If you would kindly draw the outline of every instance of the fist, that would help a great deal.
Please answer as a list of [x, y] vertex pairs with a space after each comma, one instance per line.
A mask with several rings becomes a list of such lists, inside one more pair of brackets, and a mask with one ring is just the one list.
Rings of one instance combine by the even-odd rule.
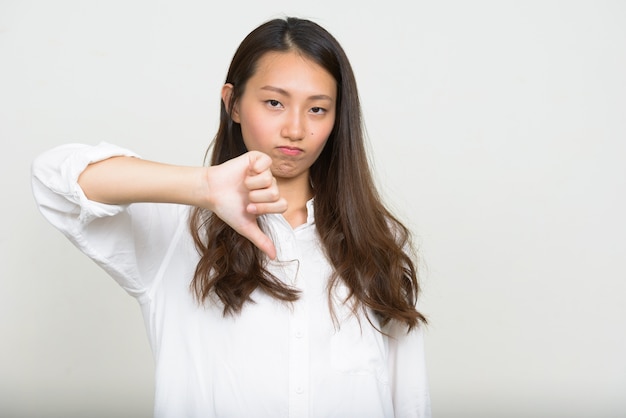
[[276, 249], [270, 238], [261, 231], [256, 221], [257, 215], [272, 213], [284, 213], [287, 209], [287, 202], [280, 195], [276, 180], [272, 174], [270, 169], [272, 162], [271, 158], [265, 154], [257, 151], [251, 151], [217, 166], [208, 167], [206, 179], [208, 194], [209, 209], [240, 234], [248, 239], [272, 259], [276, 258]]

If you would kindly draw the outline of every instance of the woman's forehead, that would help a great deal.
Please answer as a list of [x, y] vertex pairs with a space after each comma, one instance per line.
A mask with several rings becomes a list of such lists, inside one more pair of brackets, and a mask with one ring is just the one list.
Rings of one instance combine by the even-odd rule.
[[268, 86], [288, 92], [293, 91], [299, 91], [317, 95], [336, 96], [336, 82], [333, 76], [324, 68], [303, 54], [295, 52], [277, 52], [273, 51], [265, 53], [258, 61], [255, 72], [247, 84], [257, 88], [263, 88]]

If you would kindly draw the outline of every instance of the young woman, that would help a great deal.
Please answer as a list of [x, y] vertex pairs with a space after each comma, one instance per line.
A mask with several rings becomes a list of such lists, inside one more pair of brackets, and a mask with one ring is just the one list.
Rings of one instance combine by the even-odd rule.
[[268, 21], [249, 34], [235, 53], [222, 92], [221, 123], [213, 144], [209, 167], [180, 167], [142, 160], [130, 151], [105, 143], [96, 146], [64, 145], [41, 155], [33, 165], [33, 192], [44, 216], [86, 254], [106, 270], [140, 304], [156, 361], [155, 417], [429, 417], [430, 407], [423, 357], [422, 326], [426, 320], [415, 308], [419, 289], [407, 229], [385, 209], [375, 189], [364, 148], [359, 101], [353, 72], [342, 48], [328, 32], [311, 21], [290, 18]]

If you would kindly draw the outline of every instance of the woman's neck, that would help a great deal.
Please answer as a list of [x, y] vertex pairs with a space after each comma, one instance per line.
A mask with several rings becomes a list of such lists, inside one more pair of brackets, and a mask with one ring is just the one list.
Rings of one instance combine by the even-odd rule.
[[303, 176], [302, 178], [294, 179], [277, 179], [281, 197], [285, 198], [288, 204], [288, 208], [286, 212], [283, 213], [283, 216], [292, 227], [294, 228], [307, 222], [307, 211], [306, 204], [313, 196], [313, 191], [308, 178]]

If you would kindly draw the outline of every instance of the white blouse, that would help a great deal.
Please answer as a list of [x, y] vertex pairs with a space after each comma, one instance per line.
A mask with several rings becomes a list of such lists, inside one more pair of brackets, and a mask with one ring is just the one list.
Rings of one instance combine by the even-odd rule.
[[[118, 155], [137, 155], [127, 150], [104, 143], [97, 146], [70, 144], [50, 150], [36, 159], [33, 165], [33, 191], [42, 214], [84, 253], [102, 267], [140, 304], [156, 364], [155, 417], [341, 417], [430, 417], [430, 405], [424, 361], [422, 329], [418, 328], [408, 334], [404, 326], [392, 323], [385, 327], [386, 336], [376, 331], [364, 316], [355, 317], [347, 306], [335, 302], [339, 324], [335, 325], [330, 315], [326, 287], [331, 268], [322, 251], [314, 221], [312, 200], [307, 204], [308, 220], [294, 230], [281, 215], [263, 215], [277, 249], [279, 261], [270, 262], [270, 272], [301, 291], [301, 299], [291, 304], [278, 301], [257, 290], [253, 294], [254, 303], [246, 304], [240, 315], [224, 317], [219, 300], [200, 306], [192, 296], [190, 285], [199, 257], [188, 228], [189, 206], [143, 203], [124, 206], [107, 205], [88, 200], [76, 182], [87, 164]], [[337, 302], [346, 289], [339, 286]]]

